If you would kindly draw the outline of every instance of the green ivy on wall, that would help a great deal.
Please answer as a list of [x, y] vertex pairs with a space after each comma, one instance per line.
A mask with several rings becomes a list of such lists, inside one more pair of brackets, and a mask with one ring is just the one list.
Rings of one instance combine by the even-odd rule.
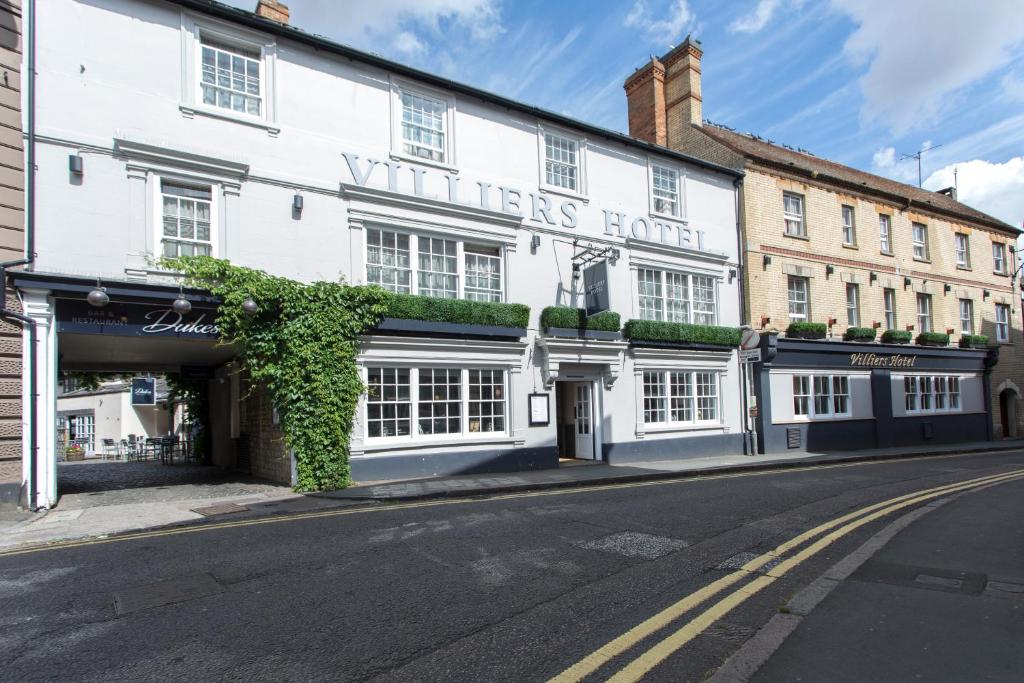
[[[200, 256], [167, 260], [165, 266], [184, 273], [188, 284], [205, 288], [221, 299], [217, 321], [222, 343], [236, 344], [252, 380], [264, 384], [278, 412], [286, 446], [294, 452], [297, 464], [297, 491], [342, 489], [350, 483], [349, 444], [356, 404], [365, 389], [356, 367], [357, 335], [377, 324], [386, 311], [391, 295], [378, 287], [324, 282], [305, 284], [210, 257]], [[242, 304], [250, 298], [258, 307], [254, 313], [247, 313]]]

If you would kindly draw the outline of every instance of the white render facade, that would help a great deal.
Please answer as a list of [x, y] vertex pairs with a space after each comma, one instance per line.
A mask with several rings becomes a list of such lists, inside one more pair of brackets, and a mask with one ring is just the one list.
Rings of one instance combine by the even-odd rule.
[[[576, 457], [644, 460], [742, 452], [744, 427], [740, 370], [734, 348], [684, 347], [551, 336], [538, 328], [541, 310], [552, 305], [583, 307], [582, 281], [573, 279], [573, 250], [606, 251], [610, 308], [624, 320], [650, 318], [736, 327], [741, 323], [735, 172], [520, 105], [513, 109], [495, 98], [366, 56], [311, 45], [294, 32], [202, 3], [131, 0], [51, 0], [38, 6], [38, 201], [35, 285], [21, 285], [26, 311], [40, 322], [40, 442], [46, 455], [37, 461], [41, 503], [56, 501], [51, 415], [61, 342], [55, 327], [55, 292], [46, 279], [178, 292], [175, 279], [154, 265], [161, 254], [205, 253], [302, 281], [374, 282], [400, 292], [527, 304], [532, 312], [524, 337], [375, 334], [363, 338], [360, 369], [386, 409], [361, 403], [351, 445], [354, 478], [361, 480], [557, 466], [559, 418], [591, 436], [573, 445]], [[549, 394], [550, 422], [531, 427], [529, 394]], [[237, 408], [230, 408], [231, 436], [237, 436]]]

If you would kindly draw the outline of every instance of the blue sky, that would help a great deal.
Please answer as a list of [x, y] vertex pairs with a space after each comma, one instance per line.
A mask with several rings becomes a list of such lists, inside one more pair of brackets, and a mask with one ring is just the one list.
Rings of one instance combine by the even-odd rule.
[[[915, 161], [899, 161], [899, 154], [941, 144], [923, 158], [925, 186], [934, 189], [950, 185], [956, 167], [961, 199], [1020, 227], [1024, 218], [1024, 5], [1018, 0], [735, 0], [561, 0], [287, 0], [294, 26], [451, 78], [612, 129], [626, 131], [626, 106], [622, 83], [633, 70], [691, 34], [703, 42], [703, 97], [705, 118], [844, 163], [917, 184]], [[232, 0], [235, 5], [251, 10], [256, 1]]]

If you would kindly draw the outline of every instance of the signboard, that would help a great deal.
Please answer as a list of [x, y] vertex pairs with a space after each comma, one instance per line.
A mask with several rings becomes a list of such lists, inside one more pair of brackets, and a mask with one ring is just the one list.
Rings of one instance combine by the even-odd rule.
[[156, 404], [156, 395], [155, 378], [132, 378], [131, 403], [134, 406], [151, 406]]
[[583, 277], [586, 315], [590, 316], [610, 309], [608, 281], [608, 266], [607, 261], [601, 261], [587, 267], [583, 271]]
[[748, 327], [743, 328], [741, 333], [740, 348], [745, 350], [754, 349], [758, 347], [760, 343], [760, 336], [757, 331]]
[[883, 355], [872, 353], [854, 353], [850, 355], [850, 365], [858, 367], [899, 368], [909, 368], [914, 367], [917, 359], [917, 355], [905, 354]]
[[545, 426], [550, 423], [549, 402], [549, 394], [545, 393], [533, 393], [529, 395], [529, 426]]
[[216, 309], [195, 307], [187, 314], [181, 315], [172, 309], [169, 302], [165, 305], [155, 305], [113, 302], [102, 308], [93, 307], [83, 300], [59, 299], [56, 303], [57, 331], [62, 332], [120, 336], [171, 337], [197, 339], [216, 339], [218, 335], [215, 323]]
[[761, 351], [758, 347], [753, 349], [741, 349], [739, 352], [739, 360], [743, 363], [753, 363], [761, 361]]

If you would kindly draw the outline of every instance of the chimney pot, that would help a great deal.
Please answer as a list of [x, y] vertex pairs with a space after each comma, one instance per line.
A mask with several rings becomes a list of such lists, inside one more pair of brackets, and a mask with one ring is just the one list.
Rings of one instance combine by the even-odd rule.
[[258, 0], [255, 12], [256, 15], [285, 25], [289, 25], [290, 12], [288, 7], [284, 4], [275, 0]]

